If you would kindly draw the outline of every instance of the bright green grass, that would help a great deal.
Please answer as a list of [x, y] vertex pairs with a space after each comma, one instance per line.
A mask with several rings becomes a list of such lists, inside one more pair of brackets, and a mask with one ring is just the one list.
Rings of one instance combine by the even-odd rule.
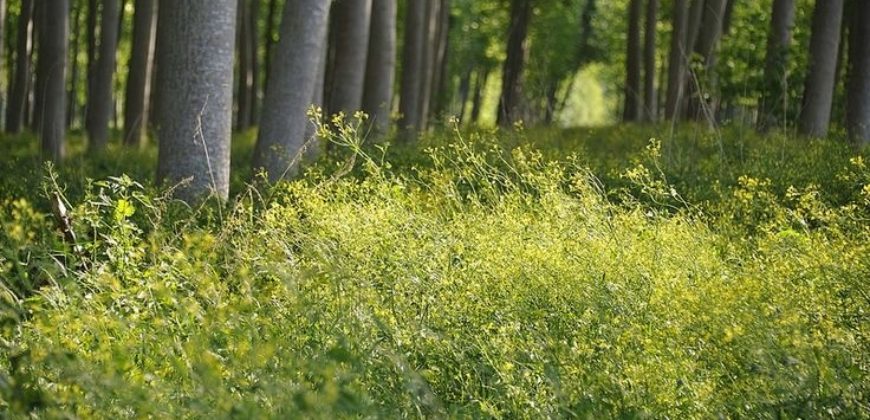
[[[45, 213], [40, 170], [23, 138], [2, 145], [19, 156], [0, 163], [0, 275], [4, 281], [0, 362], [0, 409], [10, 416], [147, 417], [472, 417], [534, 418], [547, 417], [870, 417], [870, 171], [859, 154], [833, 141], [808, 142], [728, 130], [720, 135], [687, 126], [671, 137], [667, 127], [622, 127], [592, 130], [446, 134], [426, 139], [420, 148], [389, 150], [383, 158], [376, 147], [355, 156], [356, 170], [340, 178], [342, 157], [311, 170], [303, 180], [260, 191], [244, 187], [248, 175], [239, 171], [233, 188], [239, 196], [228, 205], [181, 206], [126, 177], [107, 178], [125, 171], [148, 186], [154, 151], [84, 160], [60, 169], [87, 265], [62, 243]], [[251, 135], [238, 139], [236, 168], [245, 167]], [[108, 181], [87, 182], [85, 174]]]

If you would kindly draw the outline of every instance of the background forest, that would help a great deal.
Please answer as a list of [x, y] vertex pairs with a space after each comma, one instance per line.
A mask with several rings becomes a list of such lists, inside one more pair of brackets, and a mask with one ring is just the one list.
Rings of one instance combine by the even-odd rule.
[[0, 0], [0, 394], [0, 416], [14, 418], [339, 417], [582, 418], [634, 417], [870, 418], [870, 123], [870, 1], [849, 0]]

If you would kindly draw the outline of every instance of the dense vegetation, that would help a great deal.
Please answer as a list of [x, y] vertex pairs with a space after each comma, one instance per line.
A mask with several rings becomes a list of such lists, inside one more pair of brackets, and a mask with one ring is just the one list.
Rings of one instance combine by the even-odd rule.
[[[32, 138], [8, 138], [0, 142], [0, 191], [0, 275], [3, 279], [0, 405], [5, 416], [152, 417], [362, 416], [579, 417], [592, 416], [715, 417], [868, 417], [870, 390], [870, 294], [870, 174], [865, 155], [837, 141], [803, 141], [736, 128], [715, 132], [692, 126], [625, 126], [599, 129], [444, 132], [407, 147], [360, 147], [352, 135], [330, 135], [342, 156], [312, 167], [301, 180], [270, 187], [245, 185], [246, 175], [235, 180], [236, 200], [188, 207], [151, 186], [155, 150], [122, 152], [111, 145], [107, 156], [83, 158], [74, 141], [72, 163], [52, 169], [41, 166]], [[67, 198], [81, 251], [64, 242], [49, 211], [49, 199], [55, 191]], [[238, 136], [234, 154], [244, 166], [252, 150], [253, 135]]]

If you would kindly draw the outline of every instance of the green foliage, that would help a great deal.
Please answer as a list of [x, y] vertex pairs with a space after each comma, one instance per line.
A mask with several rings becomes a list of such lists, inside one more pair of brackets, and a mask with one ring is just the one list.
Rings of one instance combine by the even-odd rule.
[[[672, 135], [664, 128], [632, 126], [591, 130], [451, 133], [431, 136], [420, 149], [361, 149], [351, 140], [357, 167], [348, 173], [348, 161], [330, 161], [310, 169], [305, 178], [264, 192], [238, 185], [235, 201], [187, 207], [127, 176], [109, 177], [108, 155], [84, 165], [103, 181], [84, 180], [78, 193], [67, 189], [80, 254], [56, 233], [39, 197], [58, 189], [50, 175], [42, 189], [11, 189], [17, 172], [4, 171], [0, 215], [0, 276], [3, 280], [0, 355], [0, 409], [8, 417], [376, 417], [429, 416], [528, 418], [551, 417], [867, 417], [870, 376], [867, 278], [870, 273], [870, 173], [864, 156], [829, 140], [806, 143], [734, 130], [717, 135], [688, 125]], [[77, 171], [61, 167], [60, 185], [77, 184]], [[125, 162], [136, 171], [142, 160]], [[648, 141], [651, 128], [660, 140]]]

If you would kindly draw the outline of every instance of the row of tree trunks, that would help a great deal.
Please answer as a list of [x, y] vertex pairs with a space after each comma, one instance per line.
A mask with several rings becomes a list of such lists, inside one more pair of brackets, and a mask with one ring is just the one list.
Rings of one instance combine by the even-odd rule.
[[641, 33], [640, 24], [643, 7], [643, 0], [630, 0], [629, 11], [628, 32], [626, 54], [626, 78], [624, 86], [624, 97], [623, 122], [631, 122], [640, 120], [642, 115], [642, 107], [643, 103], [641, 81]]

